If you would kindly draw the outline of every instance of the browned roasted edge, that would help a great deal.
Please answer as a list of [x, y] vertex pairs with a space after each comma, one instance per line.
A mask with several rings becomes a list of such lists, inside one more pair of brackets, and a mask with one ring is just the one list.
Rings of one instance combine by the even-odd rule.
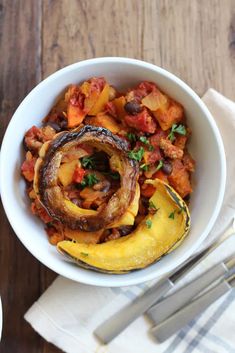
[[[48, 186], [47, 181], [46, 173], [50, 162], [57, 150], [65, 145], [71, 141], [75, 140], [79, 140], [83, 135], [88, 133], [92, 135], [97, 138], [99, 135], [106, 138], [106, 140], [112, 147], [121, 152], [124, 153], [130, 165], [133, 169], [133, 179], [135, 182], [132, 183], [133, 188], [131, 198], [132, 202], [134, 195], [134, 188], [138, 172], [138, 163], [127, 156], [128, 148], [128, 143], [123, 139], [117, 136], [112, 134], [109, 130], [101, 127], [96, 127], [87, 125], [78, 131], [67, 131], [60, 133], [60, 135], [51, 142], [49, 147], [43, 160], [39, 170], [39, 175], [38, 186], [42, 204], [53, 218], [61, 222], [61, 218], [49, 207], [47, 207], [48, 200], [45, 194], [45, 191]], [[105, 226], [105, 221], [100, 218], [101, 215], [99, 213], [99, 222], [96, 216], [89, 216], [89, 223], [86, 216], [81, 216], [75, 225], [70, 219], [67, 225], [73, 229], [80, 229], [84, 231], [95, 231], [100, 229]]]

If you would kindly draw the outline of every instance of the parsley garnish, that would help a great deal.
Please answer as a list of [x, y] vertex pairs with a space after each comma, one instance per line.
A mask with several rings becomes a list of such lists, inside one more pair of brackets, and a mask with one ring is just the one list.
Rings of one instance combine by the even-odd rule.
[[79, 253], [83, 256], [88, 256], [88, 253], [81, 252]]
[[154, 201], [149, 201], [149, 208], [152, 209], [157, 210], [157, 208], [153, 202]]
[[157, 166], [156, 171], [160, 170], [161, 169], [163, 165], [163, 162], [164, 161], [160, 160]]
[[180, 124], [181, 125], [173, 124], [171, 128], [171, 130], [168, 136], [169, 139], [172, 143], [175, 139], [175, 133], [177, 133], [181, 135], [186, 135], [186, 130], [185, 126]]
[[170, 213], [168, 217], [169, 218], [173, 220], [174, 220], [175, 216], [175, 212], [177, 211], [174, 211]]
[[86, 186], [91, 187], [97, 183], [99, 182], [99, 180], [96, 176], [95, 174], [86, 174], [81, 183], [81, 184], [84, 188]]
[[142, 147], [141, 146], [139, 150], [133, 150], [128, 153], [128, 157], [132, 159], [140, 162], [143, 156], [144, 152], [144, 148]]
[[126, 135], [130, 142], [136, 142], [137, 140], [137, 138], [135, 134], [130, 132], [128, 133], [126, 134], [128, 135]]
[[149, 219], [147, 220], [145, 221], [147, 222], [145, 222], [148, 229], [150, 229], [152, 225], [152, 221]]
[[147, 145], [149, 144], [149, 143], [148, 139], [144, 136], [140, 136], [139, 140], [143, 143]]
[[81, 160], [81, 163], [84, 168], [93, 169], [95, 166], [94, 157], [92, 156], [85, 156], [87, 157], [83, 157]]
[[148, 149], [149, 151], [153, 151], [154, 150], [154, 146], [151, 145], [149, 141], [145, 136], [141, 136], [139, 139], [140, 141], [146, 145], [148, 145]]
[[140, 165], [140, 169], [144, 171], [148, 171], [149, 167], [149, 165], [148, 165], [144, 163], [145, 164]]

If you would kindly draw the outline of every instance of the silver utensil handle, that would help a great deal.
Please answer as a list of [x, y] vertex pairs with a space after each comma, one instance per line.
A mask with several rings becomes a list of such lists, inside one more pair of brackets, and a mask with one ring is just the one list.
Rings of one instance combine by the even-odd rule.
[[182, 328], [211, 305], [215, 301], [231, 289], [230, 285], [225, 281], [223, 281], [191, 303], [160, 324], [152, 328], [150, 331], [155, 338], [159, 342], [163, 342]]
[[191, 300], [205, 288], [225, 274], [227, 271], [227, 269], [223, 262], [218, 264], [199, 276], [194, 280], [177, 291], [165, 298], [152, 307], [147, 311], [147, 315], [153, 322], [156, 325], [164, 321], [165, 320]]
[[108, 343], [109, 342], [120, 333], [131, 323], [135, 320], [141, 315], [152, 305], [164, 295], [167, 291], [173, 287], [173, 283], [168, 279], [162, 279], [162, 280], [149, 289], [142, 295], [136, 298], [132, 303], [125, 307], [115, 314], [110, 318], [99, 326], [93, 333], [104, 343]]

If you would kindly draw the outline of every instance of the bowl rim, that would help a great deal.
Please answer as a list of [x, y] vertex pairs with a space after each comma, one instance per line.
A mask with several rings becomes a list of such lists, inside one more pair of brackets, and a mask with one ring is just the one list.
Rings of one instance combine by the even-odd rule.
[[[1, 147], [0, 170], [0, 187], [3, 206], [8, 219], [15, 233], [19, 239], [31, 254], [44, 265], [58, 274], [75, 281], [91, 285], [108, 287], [116, 287], [140, 284], [163, 276], [172, 271], [189, 258], [200, 245], [207, 236], [215, 223], [222, 205], [225, 190], [226, 180], [226, 161], [223, 143], [219, 130], [210, 112], [204, 103], [196, 93], [182, 80], [170, 72], [156, 65], [140, 60], [124, 57], [99, 57], [76, 62], [58, 70], [50, 75], [34, 87], [23, 100], [15, 111], [11, 119], [5, 132]], [[28, 102], [35, 93], [40, 90], [50, 82], [67, 73], [75, 68], [80, 68], [92, 64], [99, 64], [110, 63], [116, 64], [121, 63], [129, 64], [157, 72], [171, 81], [173, 81], [195, 101], [200, 107], [209, 122], [217, 143], [219, 155], [219, 163], [221, 167], [221, 176], [217, 199], [213, 212], [204, 230], [192, 246], [178, 259], [174, 263], [166, 265], [164, 269], [159, 269], [157, 274], [153, 271], [141, 277], [135, 277], [127, 280], [123, 279], [122, 275], [116, 275], [116, 282], [109, 283], [108, 279], [109, 274], [107, 274], [106, 280], [101, 278], [91, 278], [85, 275], [78, 279], [77, 276], [72, 275], [66, 268], [58, 268], [52, 263], [48, 264], [45, 257], [41, 253], [37, 253], [37, 249], [31, 244], [26, 242], [23, 234], [20, 230], [18, 225], [11, 210], [10, 204], [8, 204], [7, 195], [4, 190], [4, 174], [3, 169], [5, 153], [7, 152], [7, 141], [8, 131], [10, 131], [16, 120], [18, 113]]]

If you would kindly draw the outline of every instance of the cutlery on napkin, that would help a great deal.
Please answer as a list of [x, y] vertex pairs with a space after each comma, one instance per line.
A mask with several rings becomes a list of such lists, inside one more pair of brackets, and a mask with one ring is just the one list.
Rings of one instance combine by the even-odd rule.
[[139, 296], [128, 305], [124, 307], [97, 327], [94, 333], [101, 341], [103, 343], [108, 343], [124, 330], [128, 326], [141, 315], [144, 313], [165, 294], [180, 280], [220, 245], [222, 242], [235, 233], [235, 217], [229, 226], [227, 230], [215, 241], [205, 249], [204, 249], [198, 254], [191, 258], [178, 268], [170, 273], [169, 277], [163, 278], [153, 286], [152, 286], [141, 296]]
[[151, 331], [152, 335], [159, 341], [157, 342], [163, 342], [183, 327], [210, 306], [214, 302], [222, 296], [227, 293], [233, 288], [235, 287], [235, 273], [228, 278], [224, 279], [203, 294], [186, 306], [174, 314], [164, 321], [152, 328]]
[[[206, 310], [202, 315], [166, 341], [156, 346], [155, 341], [151, 339], [148, 333], [150, 326], [149, 321], [142, 315], [107, 346], [103, 347], [92, 334], [97, 327], [116, 312], [133, 301], [136, 297], [143, 293], [157, 281], [152, 281], [141, 285], [121, 288], [104, 288], [88, 286], [74, 282], [59, 276], [45, 292], [32, 306], [25, 315], [25, 318], [40, 335], [67, 353], [117, 353], [121, 352], [130, 353], [142, 353], [146, 351], [152, 353], [177, 353], [197, 351], [206, 352], [235, 352], [235, 344], [234, 329], [235, 321], [233, 313], [235, 309], [235, 295], [233, 291], [218, 300]], [[235, 212], [235, 186], [233, 182], [235, 171], [235, 160], [233, 155], [235, 147], [235, 104], [215, 91], [211, 89], [202, 98], [214, 117], [222, 136], [227, 157], [227, 183], [224, 201], [220, 214], [208, 238], [209, 243], [222, 232], [225, 225], [229, 223]], [[182, 285], [190, 281], [213, 265], [217, 263], [219, 258], [231, 255], [235, 245], [235, 238], [232, 237], [217, 250], [207, 258], [182, 281]]]
[[150, 318], [154, 325], [157, 325], [164, 321], [178, 310], [188, 303], [197, 295], [210, 285], [210, 284], [219, 280], [229, 272], [235, 265], [235, 256], [233, 255], [214, 266], [205, 272], [201, 274], [195, 279], [179, 289], [172, 294], [160, 301], [149, 309], [146, 314]]

